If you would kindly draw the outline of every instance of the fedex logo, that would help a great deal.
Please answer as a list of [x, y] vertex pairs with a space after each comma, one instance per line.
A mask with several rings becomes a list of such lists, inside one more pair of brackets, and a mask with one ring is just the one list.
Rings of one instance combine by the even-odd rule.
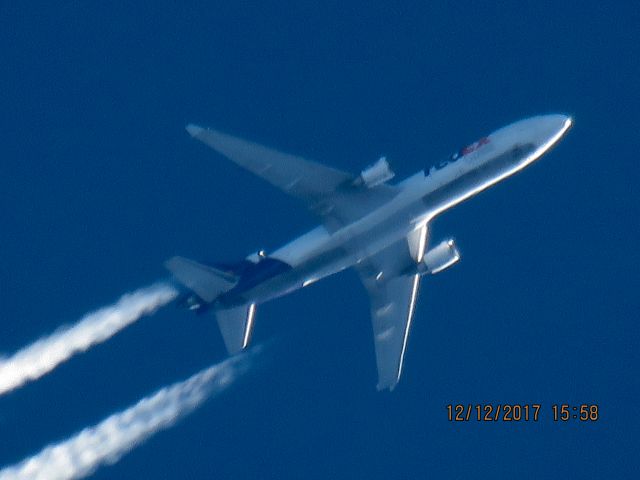
[[482, 146], [489, 143], [489, 139], [486, 137], [482, 138], [476, 142], [462, 149], [461, 152], [462, 155], [466, 155], [473, 152], [477, 150]]
[[480, 149], [484, 145], [488, 144], [490, 141], [488, 137], [483, 137], [477, 141], [465, 147], [451, 156], [452, 160], [456, 160], [461, 157], [467, 155], [476, 151]]

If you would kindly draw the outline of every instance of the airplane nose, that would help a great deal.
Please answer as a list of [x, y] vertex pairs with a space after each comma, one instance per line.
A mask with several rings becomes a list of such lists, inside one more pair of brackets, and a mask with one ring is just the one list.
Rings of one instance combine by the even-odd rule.
[[535, 123], [534, 131], [535, 129], [536, 143], [540, 146], [544, 145], [547, 149], [557, 142], [569, 129], [572, 125], [573, 122], [570, 116], [562, 114], [550, 114], [532, 118], [531, 120]]
[[518, 168], [523, 168], [539, 158], [559, 141], [572, 126], [573, 121], [570, 116], [562, 114], [548, 114], [530, 117], [511, 124], [493, 133], [488, 137], [499, 152], [505, 153], [510, 152], [519, 166]]
[[552, 131], [566, 130], [567, 128], [571, 126], [572, 120], [569, 116], [562, 114], [551, 114], [549, 115], [545, 115], [541, 117], [541, 121], [545, 126], [545, 127]]
[[554, 138], [554, 142], [556, 137], [562, 136], [571, 126], [573, 122], [570, 116], [557, 113], [550, 115], [544, 115], [539, 118], [539, 130], [541, 137]]

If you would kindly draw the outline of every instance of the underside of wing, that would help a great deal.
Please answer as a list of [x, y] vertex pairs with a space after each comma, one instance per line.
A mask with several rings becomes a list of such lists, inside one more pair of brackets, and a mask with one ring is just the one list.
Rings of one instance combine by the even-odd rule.
[[384, 184], [369, 188], [357, 184], [355, 176], [301, 157], [285, 153], [214, 130], [190, 124], [186, 128], [190, 135], [253, 174], [261, 177], [284, 192], [303, 201], [312, 212], [320, 216], [327, 227], [332, 231], [361, 217], [397, 194], [397, 190], [393, 187]]
[[363, 282], [369, 294], [371, 303], [371, 316], [378, 374], [378, 391], [386, 388], [393, 390], [401, 376], [410, 328], [416, 305], [421, 275], [415, 273], [415, 264], [422, 258], [426, 244], [427, 229], [426, 225], [414, 235], [402, 240], [362, 262], [357, 268]]

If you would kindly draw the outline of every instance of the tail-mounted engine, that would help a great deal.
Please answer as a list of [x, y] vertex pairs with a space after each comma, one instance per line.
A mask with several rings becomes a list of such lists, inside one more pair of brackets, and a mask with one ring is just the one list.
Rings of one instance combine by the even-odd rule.
[[453, 239], [449, 239], [444, 241], [426, 252], [419, 267], [420, 274], [436, 274], [450, 267], [459, 261], [461, 257], [458, 249]]
[[391, 169], [385, 157], [381, 157], [377, 162], [363, 170], [358, 178], [354, 181], [354, 185], [359, 186], [363, 185], [370, 189], [384, 183], [393, 178], [395, 174]]

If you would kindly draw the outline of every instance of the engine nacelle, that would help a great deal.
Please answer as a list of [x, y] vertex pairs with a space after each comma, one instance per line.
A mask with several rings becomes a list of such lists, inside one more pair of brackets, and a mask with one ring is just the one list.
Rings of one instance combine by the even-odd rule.
[[360, 185], [364, 185], [368, 188], [372, 188], [385, 182], [393, 178], [395, 174], [391, 169], [385, 157], [381, 157], [377, 162], [362, 171], [359, 178], [356, 180], [356, 184]]
[[420, 272], [423, 274], [436, 274], [450, 267], [459, 261], [461, 257], [453, 238], [442, 242], [435, 247], [426, 252], [420, 265]]

